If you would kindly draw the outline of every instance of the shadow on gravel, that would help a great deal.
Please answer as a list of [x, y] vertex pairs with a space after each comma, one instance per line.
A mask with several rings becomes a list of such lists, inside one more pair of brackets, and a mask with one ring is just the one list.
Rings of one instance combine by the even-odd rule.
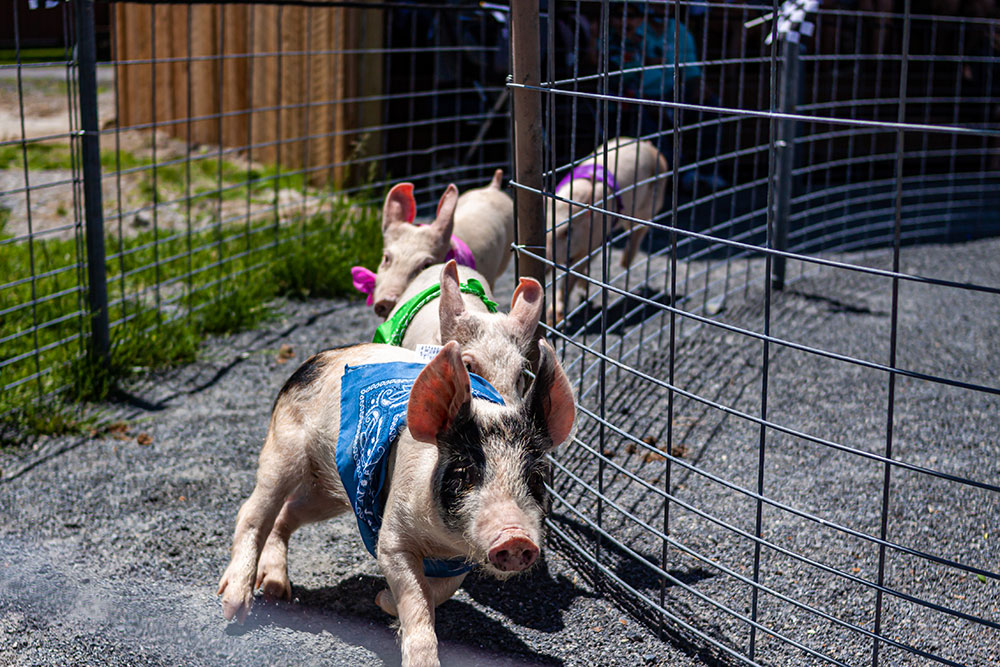
[[596, 594], [580, 589], [565, 574], [552, 577], [543, 556], [539, 563], [528, 573], [504, 582], [484, 574], [472, 573], [463, 584], [463, 589], [478, 603], [496, 610], [517, 624], [547, 633], [559, 632], [565, 628], [563, 614], [572, 604], [575, 599], [582, 596], [596, 598]]
[[[395, 636], [396, 620], [383, 612], [375, 605], [374, 599], [377, 592], [385, 587], [384, 578], [358, 574], [335, 585], [311, 589], [293, 586], [294, 603], [257, 598], [251, 614], [244, 625], [230, 624], [225, 631], [231, 635], [243, 635], [263, 626], [274, 626], [312, 634], [330, 633], [346, 643], [372, 650], [387, 665], [399, 665], [401, 660]], [[498, 622], [462, 601], [451, 599], [437, 609], [435, 624], [443, 663], [456, 665], [475, 664], [488, 665], [506, 663], [508, 658], [516, 655], [518, 662], [549, 665], [564, 665], [563, 660], [535, 653], [515, 634]]]
[[813, 302], [826, 306], [827, 310], [832, 313], [841, 313], [863, 315], [873, 315], [881, 317], [889, 317], [890, 313], [883, 311], [874, 311], [866, 305], [855, 305], [826, 295], [814, 294], [794, 289], [786, 291], [787, 296], [796, 296], [805, 299], [806, 301]]
[[[635, 326], [647, 319], [663, 312], [663, 307], [674, 305], [678, 300], [683, 299], [683, 295], [678, 295], [673, 301], [665, 291], [642, 284], [633, 289], [629, 295], [624, 296], [613, 292], [609, 293], [609, 305], [607, 311], [608, 334], [620, 334], [623, 329]], [[591, 300], [581, 304], [570, 313], [568, 317], [556, 328], [561, 332], [572, 337], [578, 337], [583, 334], [595, 335], [600, 334], [602, 325], [601, 308]]]
[[[661, 557], [636, 551], [634, 547], [629, 550], [617, 543], [601, 537], [597, 530], [568, 516], [558, 513], [551, 513], [550, 520], [559, 525], [564, 534], [576, 538], [576, 544], [570, 544], [565, 538], [560, 540], [565, 548], [560, 552], [575, 551], [582, 543], [590, 553], [594, 553], [599, 540], [602, 554], [601, 564], [608, 568], [626, 585], [637, 590], [659, 590], [663, 579], [651, 566], [657, 566]], [[679, 583], [685, 586], [691, 586], [717, 575], [700, 567], [692, 569], [675, 569], [666, 571], [676, 582], [667, 580], [665, 584], [668, 588]], [[595, 567], [591, 564], [586, 566], [591, 572]], [[640, 558], [648, 564], [641, 563]]]
[[718, 575], [703, 568], [673, 569], [666, 570], [672, 579], [665, 580], [651, 568], [639, 561], [637, 557], [655, 566], [660, 558], [639, 552], [630, 553], [622, 546], [603, 538], [600, 543], [601, 564], [613, 573], [617, 581], [597, 571], [593, 562], [580, 554], [581, 548], [590, 555], [596, 553], [599, 534], [596, 530], [565, 515], [553, 513], [550, 517], [573, 541], [557, 535], [551, 535], [555, 548], [573, 564], [574, 569], [595, 587], [597, 595], [606, 598], [640, 623], [687, 655], [697, 658], [701, 664], [711, 667], [729, 667], [743, 662], [728, 659], [704, 638], [689, 632], [678, 622], [696, 621], [712, 639], [722, 642], [727, 640], [716, 626], [705, 630], [705, 619], [681, 600], [674, 598], [671, 602], [672, 620], [660, 615], [650, 604], [662, 603], [661, 592], [668, 593], [677, 586], [694, 587], [700, 582]]

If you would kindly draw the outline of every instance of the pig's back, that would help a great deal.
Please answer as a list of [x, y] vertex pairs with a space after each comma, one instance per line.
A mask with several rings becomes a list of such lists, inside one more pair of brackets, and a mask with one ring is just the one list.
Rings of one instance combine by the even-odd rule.
[[[441, 345], [439, 309], [440, 301], [439, 297], [427, 303], [412, 319], [401, 342], [401, 346], [414, 351], [418, 345]], [[430, 286], [440, 283], [442, 265], [438, 264], [423, 270], [410, 284], [401, 296], [396, 308], [390, 313], [389, 319], [406, 303], [420, 292]], [[491, 286], [483, 274], [469, 267], [458, 265], [459, 283], [466, 283], [470, 277], [483, 283], [486, 296], [492, 300]], [[462, 296], [467, 310], [471, 312], [488, 312], [487, 307], [478, 296], [463, 293]]]
[[454, 234], [468, 245], [476, 260], [476, 269], [486, 278], [486, 284], [492, 287], [496, 279], [503, 273], [510, 259], [510, 246], [513, 242], [514, 233], [513, 212], [513, 201], [506, 193], [496, 188], [488, 186], [468, 191], [461, 195], [458, 201], [455, 214]]

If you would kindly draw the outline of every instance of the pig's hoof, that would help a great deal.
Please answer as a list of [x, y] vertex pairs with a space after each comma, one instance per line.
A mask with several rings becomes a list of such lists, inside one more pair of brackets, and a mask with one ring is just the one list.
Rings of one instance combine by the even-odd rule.
[[383, 611], [392, 616], [398, 616], [396, 605], [395, 601], [390, 590], [386, 589], [379, 592], [376, 596], [375, 602]]
[[264, 596], [276, 599], [291, 600], [292, 596], [291, 586], [286, 574], [269, 572], [264, 577], [259, 585]]
[[249, 613], [253, 600], [253, 596], [252, 591], [247, 591], [244, 595], [240, 596], [234, 589], [231, 589], [223, 594], [222, 605], [224, 618], [228, 621], [235, 620], [242, 624], [246, 619]]
[[230, 584], [228, 572], [221, 578], [217, 594], [222, 595], [222, 605], [224, 618], [228, 621], [236, 620], [240, 623], [244, 622], [248, 615], [253, 601], [253, 591], [249, 588], [241, 592], [239, 586]]

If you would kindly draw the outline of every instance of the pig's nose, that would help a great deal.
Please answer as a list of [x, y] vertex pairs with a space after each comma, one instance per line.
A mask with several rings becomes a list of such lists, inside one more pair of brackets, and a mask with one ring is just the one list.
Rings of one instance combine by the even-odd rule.
[[538, 557], [539, 549], [530, 539], [520, 536], [508, 538], [502, 543], [490, 549], [488, 556], [491, 563], [498, 569], [502, 571], [523, 571], [532, 565]]
[[374, 304], [374, 311], [378, 316], [383, 318], [387, 317], [395, 305], [396, 299], [385, 298], [380, 300]]

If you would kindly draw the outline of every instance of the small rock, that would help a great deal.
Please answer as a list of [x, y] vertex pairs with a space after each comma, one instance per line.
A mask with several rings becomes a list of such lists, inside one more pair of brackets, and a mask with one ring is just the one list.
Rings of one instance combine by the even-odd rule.
[[658, 656], [655, 654], [644, 654], [642, 657], [643, 662], [648, 665], [655, 664], [658, 660]]
[[276, 359], [277, 363], [283, 364], [296, 356], [292, 346], [286, 343], [281, 345]]

